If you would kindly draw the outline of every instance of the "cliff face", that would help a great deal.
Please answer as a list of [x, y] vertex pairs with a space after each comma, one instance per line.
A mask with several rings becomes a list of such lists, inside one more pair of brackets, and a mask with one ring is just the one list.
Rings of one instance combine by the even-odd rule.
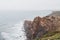
[[42, 38], [45, 34], [49, 32], [53, 32], [60, 31], [60, 17], [58, 16], [47, 16], [42, 18], [38, 16], [39, 17], [35, 17], [33, 21], [29, 21], [25, 20], [24, 24], [26, 35], [28, 39], [26, 40], [32, 40], [36, 38]]
[[27, 40], [32, 40], [32, 21], [25, 20], [24, 25], [25, 30], [27, 38]]

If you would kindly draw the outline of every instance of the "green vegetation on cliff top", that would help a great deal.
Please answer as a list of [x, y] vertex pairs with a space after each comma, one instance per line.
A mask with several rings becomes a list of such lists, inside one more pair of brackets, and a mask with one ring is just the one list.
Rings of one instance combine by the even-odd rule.
[[60, 40], [60, 32], [52, 32], [54, 33], [49, 32], [46, 34], [41, 38], [35, 38], [35, 40]]

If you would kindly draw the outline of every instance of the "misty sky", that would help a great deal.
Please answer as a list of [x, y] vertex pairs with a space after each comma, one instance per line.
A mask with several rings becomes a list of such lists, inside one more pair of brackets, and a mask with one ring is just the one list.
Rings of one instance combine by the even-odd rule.
[[60, 10], [60, 0], [0, 0], [0, 10]]

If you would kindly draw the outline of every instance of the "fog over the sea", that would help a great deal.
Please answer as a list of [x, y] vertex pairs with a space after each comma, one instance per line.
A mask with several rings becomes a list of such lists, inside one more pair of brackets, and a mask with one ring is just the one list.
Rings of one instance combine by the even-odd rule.
[[[37, 16], [41, 16], [42, 17], [47, 15], [51, 13], [53, 9], [53, 11], [59, 11], [60, 9], [60, 0], [0, 0], [0, 40], [5, 40], [3, 39], [8, 40], [25, 40], [26, 38], [25, 39], [26, 36], [25, 35], [23, 23], [24, 23], [24, 19], [32, 19]], [[22, 30], [23, 30], [23, 31], [22, 32]]]
[[0, 10], [26, 10], [24, 11], [28, 10], [26, 11], [31, 10], [60, 10], [60, 0], [0, 0]]

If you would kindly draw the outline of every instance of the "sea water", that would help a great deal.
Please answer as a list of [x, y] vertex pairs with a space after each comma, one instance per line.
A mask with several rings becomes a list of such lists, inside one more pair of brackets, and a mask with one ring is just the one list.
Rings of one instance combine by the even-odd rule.
[[25, 20], [29, 19], [33, 20], [33, 18], [37, 16], [41, 16], [42, 17], [47, 15], [51, 13], [51, 11], [0, 11], [0, 40], [26, 40], [27, 39], [26, 34], [24, 28], [24, 24], [23, 26], [24, 22], [24, 18]]
[[5, 32], [1, 32], [1, 34], [5, 40], [26, 40], [26, 35], [24, 31], [25, 31], [23, 25], [24, 22], [22, 21], [19, 23], [15, 24], [15, 26], [7, 29], [5, 30], [9, 30]]

